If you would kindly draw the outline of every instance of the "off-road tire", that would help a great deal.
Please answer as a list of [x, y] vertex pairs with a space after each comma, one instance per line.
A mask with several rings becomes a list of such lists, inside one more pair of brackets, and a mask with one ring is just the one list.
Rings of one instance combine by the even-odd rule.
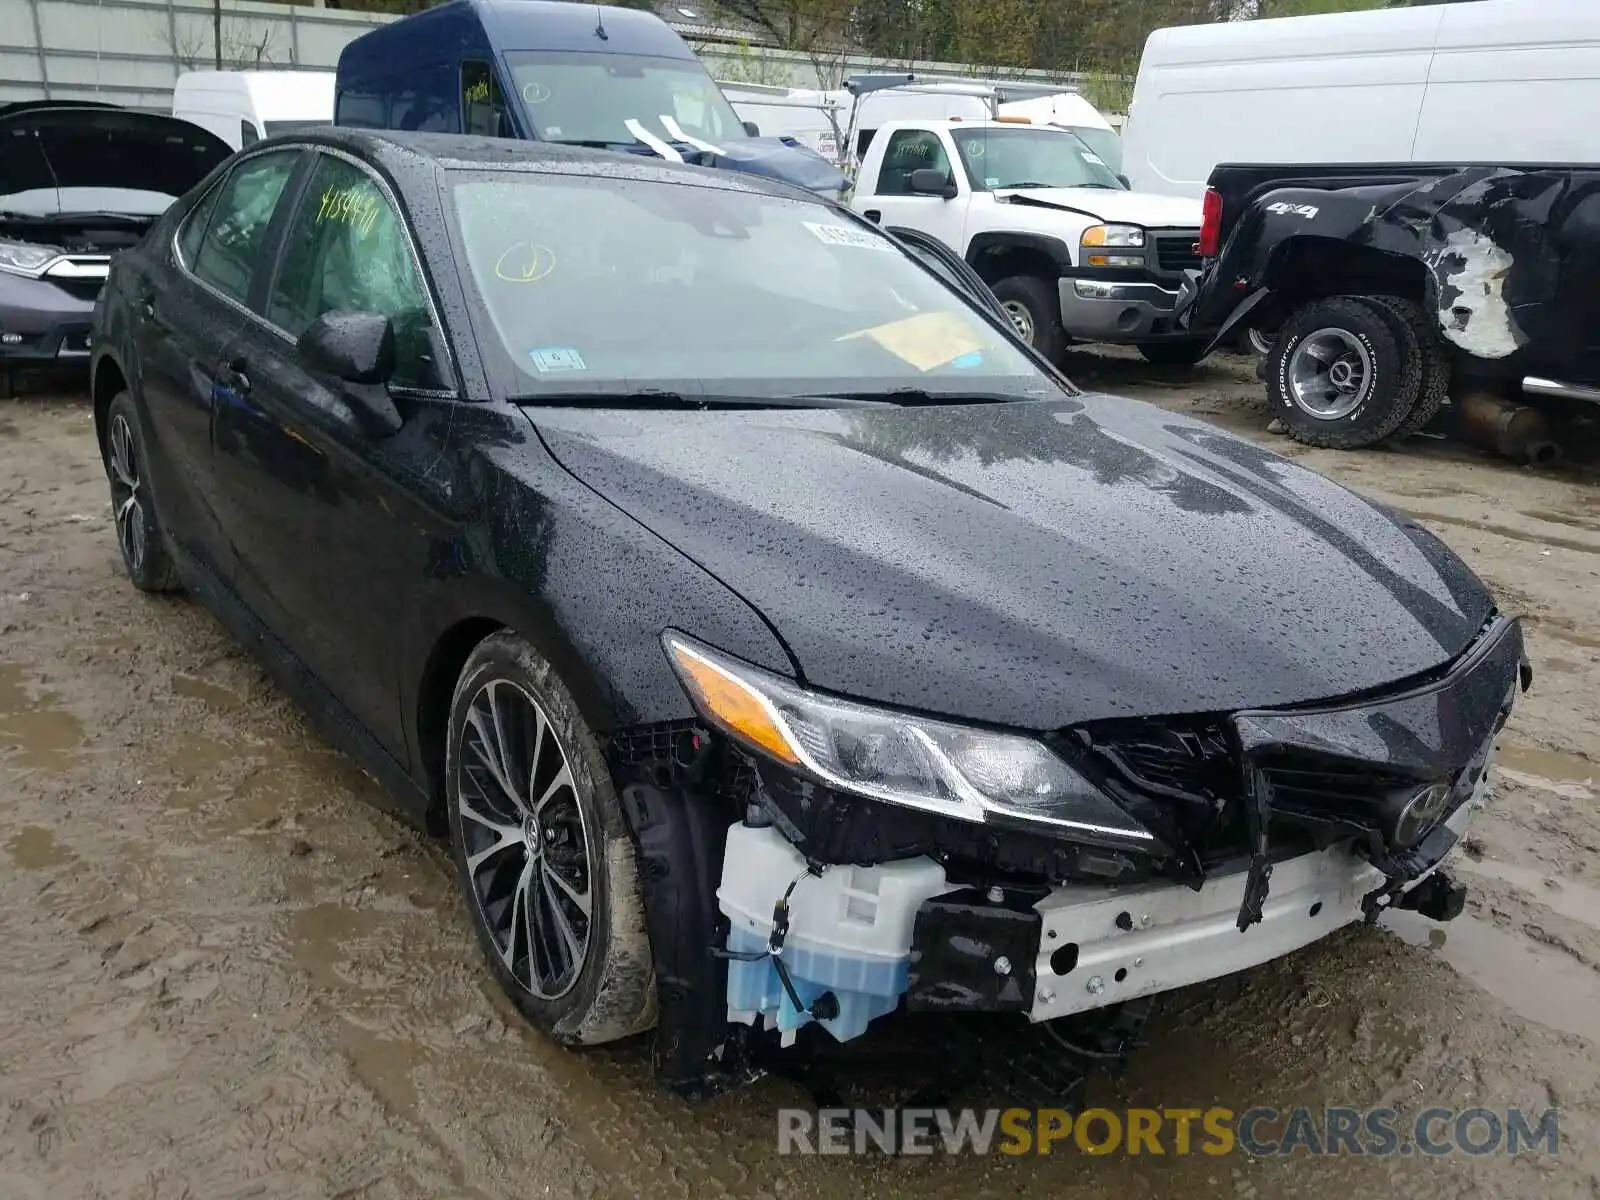
[[1033, 332], [1029, 340], [1036, 351], [1053, 364], [1059, 364], [1065, 356], [1069, 338], [1060, 321], [1060, 301], [1057, 282], [1032, 276], [1012, 276], [997, 282], [990, 288], [1003, 307], [1015, 305], [1026, 310]]
[[1164, 367], [1193, 367], [1205, 357], [1207, 342], [1202, 339], [1183, 339], [1139, 344], [1137, 350], [1152, 365]]
[[[1374, 445], [1392, 436], [1410, 414], [1418, 396], [1422, 373], [1422, 355], [1415, 347], [1415, 338], [1399, 315], [1382, 304], [1357, 296], [1336, 296], [1307, 303], [1286, 320], [1266, 365], [1267, 393], [1274, 415], [1284, 422], [1288, 436], [1304, 444], [1323, 448], [1354, 449]], [[1372, 362], [1373, 381], [1364, 398], [1351, 412], [1335, 420], [1319, 419], [1304, 411], [1294, 400], [1288, 372], [1296, 350], [1308, 336], [1325, 329], [1337, 330], [1361, 344]]]
[[1418, 396], [1410, 413], [1395, 433], [1395, 438], [1404, 438], [1420, 431], [1432, 422], [1448, 401], [1451, 367], [1449, 353], [1436, 321], [1420, 304], [1399, 297], [1384, 295], [1365, 297], [1369, 302], [1382, 305], [1392, 311], [1407, 327], [1416, 341], [1422, 364]]
[[[468, 914], [490, 972], [526, 1019], [564, 1044], [578, 1046], [611, 1042], [651, 1028], [657, 1019], [657, 994], [637, 857], [612, 780], [598, 742], [554, 668], [521, 636], [504, 630], [485, 639], [470, 655], [454, 690], [447, 730], [445, 793], [452, 857]], [[562, 995], [542, 999], [507, 968], [469, 872], [461, 802], [463, 756], [478, 752], [463, 739], [473, 704], [489, 684], [517, 688], [540, 709], [572, 775], [571, 794], [582, 814], [582, 837], [586, 838], [589, 914], [582, 964]]]
[[146, 439], [137, 407], [127, 390], [115, 395], [106, 413], [101, 454], [111, 492], [113, 524], [125, 572], [135, 587], [147, 593], [165, 593], [179, 590], [180, 584], [150, 487]]

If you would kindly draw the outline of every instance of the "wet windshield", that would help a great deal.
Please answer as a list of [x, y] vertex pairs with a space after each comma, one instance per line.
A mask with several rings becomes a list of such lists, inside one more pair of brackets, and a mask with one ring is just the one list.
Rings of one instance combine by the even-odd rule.
[[835, 394], [845, 379], [851, 392], [875, 394], [910, 388], [936, 395], [978, 391], [1018, 397], [1061, 390], [988, 320], [878, 231], [817, 203], [722, 188], [562, 175], [460, 174], [453, 186], [453, 205], [484, 317], [516, 373], [511, 385], [518, 393], [599, 385], [625, 392], [685, 379], [707, 394], [754, 388], [753, 394]]
[[1042, 127], [982, 127], [954, 131], [953, 135], [974, 190], [1026, 187], [1070, 188], [1087, 187], [1125, 190], [1114, 171], [1078, 136], [1065, 130]]
[[589, 53], [511, 51], [506, 56], [535, 137], [545, 140], [579, 142], [634, 142], [636, 138], [626, 125], [630, 119], [639, 121], [658, 138], [675, 136], [661, 118], [666, 117], [688, 135], [712, 141], [747, 137], [743, 125], [716, 84], [697, 60]]

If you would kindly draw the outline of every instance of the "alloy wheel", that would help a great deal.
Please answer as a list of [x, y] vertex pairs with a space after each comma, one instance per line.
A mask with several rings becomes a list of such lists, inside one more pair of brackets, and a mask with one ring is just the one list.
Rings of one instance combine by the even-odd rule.
[[1296, 406], [1313, 418], [1325, 421], [1339, 420], [1350, 415], [1370, 396], [1374, 382], [1373, 357], [1361, 340], [1348, 330], [1329, 326], [1307, 334], [1293, 350], [1286, 372], [1289, 392]]
[[591, 940], [592, 882], [596, 876], [587, 829], [566, 752], [541, 705], [517, 683], [493, 678], [480, 687], [470, 703], [461, 737], [456, 793], [467, 873], [478, 909], [506, 971], [535, 998], [552, 1001], [571, 991], [581, 973]]
[[111, 488], [117, 537], [130, 571], [137, 575], [145, 560], [147, 534], [138, 458], [132, 428], [125, 417], [118, 413], [111, 421], [108, 433], [108, 463], [111, 475]]

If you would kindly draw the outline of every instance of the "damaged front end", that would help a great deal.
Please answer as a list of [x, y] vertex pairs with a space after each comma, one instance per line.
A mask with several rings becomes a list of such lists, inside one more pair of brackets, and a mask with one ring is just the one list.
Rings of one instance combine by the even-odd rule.
[[888, 713], [809, 693], [789, 680], [761, 679], [683, 638], [667, 645], [704, 721], [628, 732], [614, 739], [609, 753], [638, 845], [660, 998], [655, 1064], [662, 1082], [684, 1094], [700, 1094], [756, 1073], [754, 1047], [789, 1044], [809, 1024], [847, 1042], [890, 1011], [1022, 1013], [1036, 1024], [1112, 1006], [1257, 965], [1395, 905], [1447, 920], [1459, 912], [1464, 892], [1436, 870], [1482, 799], [1494, 740], [1531, 677], [1518, 620], [1492, 616], [1462, 655], [1430, 675], [1326, 706], [1089, 723], [1036, 739]]

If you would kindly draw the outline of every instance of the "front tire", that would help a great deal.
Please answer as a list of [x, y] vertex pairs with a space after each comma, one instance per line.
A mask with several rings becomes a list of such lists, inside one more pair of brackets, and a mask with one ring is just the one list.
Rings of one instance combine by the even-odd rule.
[[1342, 296], [1310, 302], [1294, 313], [1285, 323], [1267, 361], [1266, 380], [1270, 403], [1291, 437], [1307, 445], [1341, 449], [1363, 448], [1385, 440], [1400, 428], [1417, 402], [1422, 364], [1396, 313], [1362, 297]]
[[127, 391], [116, 394], [107, 412], [102, 453], [110, 487], [115, 529], [125, 571], [132, 584], [149, 594], [175, 591], [180, 586], [149, 487], [147, 445], [136, 405]]
[[455, 690], [447, 733], [445, 789], [452, 851], [468, 914], [492, 975], [527, 1019], [567, 1045], [588, 1045], [613, 1041], [650, 1028], [656, 1020], [656, 988], [636, 856], [615, 790], [597, 741], [552, 666], [520, 636], [505, 631], [488, 637], [470, 656]]
[[1056, 282], [1030, 276], [1015, 276], [998, 281], [991, 290], [1010, 318], [1018, 334], [1052, 364], [1059, 364], [1065, 355], [1068, 339], [1059, 319], [1059, 296]]

